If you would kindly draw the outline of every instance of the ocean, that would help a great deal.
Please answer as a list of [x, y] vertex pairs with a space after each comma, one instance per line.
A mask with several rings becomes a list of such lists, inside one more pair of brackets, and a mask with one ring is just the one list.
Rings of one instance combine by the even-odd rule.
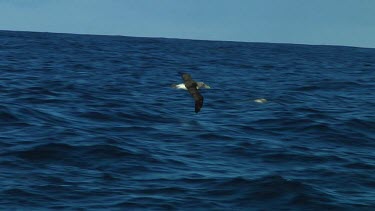
[[[0, 210], [375, 210], [375, 49], [337, 46], [234, 42], [115, 36], [81, 35], [50, 33], [0, 31]], [[187, 91], [172, 89], [171, 84], [182, 83], [181, 73], [190, 73], [194, 81], [202, 81], [212, 88], [199, 90], [204, 97], [204, 105], [199, 113], [194, 113], [194, 100]]]

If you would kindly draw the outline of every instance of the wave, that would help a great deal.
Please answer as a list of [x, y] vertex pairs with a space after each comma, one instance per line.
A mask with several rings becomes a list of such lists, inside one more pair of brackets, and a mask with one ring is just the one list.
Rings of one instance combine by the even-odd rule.
[[[109, 163], [113, 162], [128, 161], [135, 161], [141, 158], [143, 162], [159, 163], [160, 162], [151, 155], [141, 150], [130, 150], [111, 145], [99, 145], [77, 146], [60, 143], [49, 143], [35, 146], [28, 149], [14, 151], [3, 153], [3, 155], [19, 158], [28, 163], [37, 164], [46, 164], [51, 163], [75, 166], [93, 166], [91, 167], [100, 166], [104, 166]], [[94, 160], [97, 162], [92, 162]]]
[[[164, 204], [173, 205], [173, 208], [196, 208], [204, 206], [209, 207], [220, 207], [223, 209], [240, 209], [249, 208], [264, 209], [271, 207], [280, 209], [281, 208], [299, 207], [300, 209], [313, 208], [330, 208], [337, 209], [342, 207], [338, 204], [334, 204], [334, 197], [319, 191], [313, 187], [304, 183], [286, 179], [277, 175], [272, 175], [254, 179], [247, 179], [242, 177], [226, 178], [184, 178], [173, 180], [164, 180], [142, 181], [148, 184], [174, 184], [172, 189], [162, 188], [152, 188], [133, 191], [133, 193], [148, 196], [143, 198], [145, 203], [150, 202], [152, 205], [152, 200], [161, 200]], [[162, 196], [166, 194], [165, 198], [151, 197], [149, 195], [157, 194]], [[133, 197], [129, 202], [134, 200]], [[278, 187], [276, 190], [274, 187]], [[201, 200], [203, 197], [205, 200]]]

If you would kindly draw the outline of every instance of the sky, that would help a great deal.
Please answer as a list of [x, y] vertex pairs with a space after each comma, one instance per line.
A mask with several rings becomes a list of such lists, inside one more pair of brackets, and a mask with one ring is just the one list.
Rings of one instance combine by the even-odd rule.
[[144, 37], [157, 37], [236, 41], [257, 42], [337, 45], [375, 48], [375, 0], [0, 0], [0, 30], [54, 32], [85, 34], [118, 35]]

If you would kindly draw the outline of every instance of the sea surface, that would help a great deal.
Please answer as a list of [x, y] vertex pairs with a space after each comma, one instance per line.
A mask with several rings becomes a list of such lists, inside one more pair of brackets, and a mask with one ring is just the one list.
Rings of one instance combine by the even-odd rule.
[[[375, 49], [353, 47], [207, 41], [155, 38], [148, 38], [0, 31], [0, 210], [375, 210]], [[194, 113], [194, 101], [188, 92], [171, 88], [171, 84], [182, 82], [181, 72], [189, 73], [194, 80], [204, 82], [212, 88], [199, 91], [204, 97], [204, 106], [199, 113]]]

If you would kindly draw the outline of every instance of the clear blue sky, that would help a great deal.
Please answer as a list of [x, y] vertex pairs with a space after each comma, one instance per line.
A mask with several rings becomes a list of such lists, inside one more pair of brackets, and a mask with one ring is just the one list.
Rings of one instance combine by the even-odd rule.
[[375, 48], [375, 0], [0, 0], [0, 30], [40, 31], [74, 33], [119, 35], [151, 37], [164, 37], [198, 39], [263, 42], [345, 45]]

